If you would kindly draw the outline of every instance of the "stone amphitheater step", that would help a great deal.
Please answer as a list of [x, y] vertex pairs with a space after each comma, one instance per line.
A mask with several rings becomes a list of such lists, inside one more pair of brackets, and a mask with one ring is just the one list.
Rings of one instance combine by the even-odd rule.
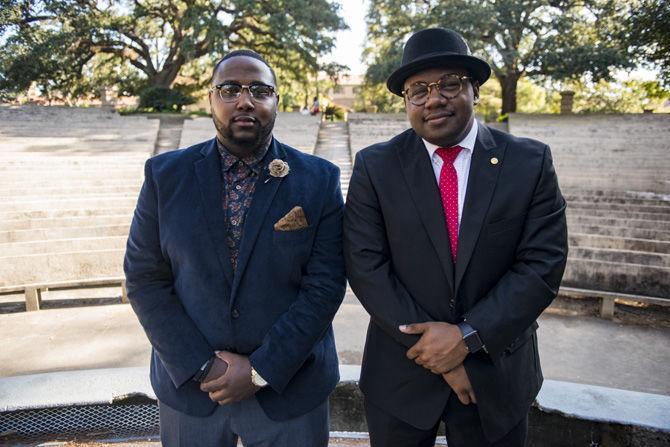
[[621, 250], [640, 251], [654, 253], [670, 254], [670, 242], [666, 241], [644, 239], [628, 238], [596, 234], [586, 234], [575, 231], [569, 231], [569, 243], [571, 247], [589, 247], [605, 249]]
[[[29, 192], [31, 197], [46, 197], [68, 195], [88, 195], [129, 194], [133, 194], [137, 195], [141, 186], [141, 182], [139, 179], [135, 183], [125, 182], [110, 185], [106, 184], [100, 185], [92, 185], [64, 186], [59, 183], [52, 186], [30, 187]], [[0, 188], [0, 201], [9, 200], [27, 193], [26, 188]]]
[[53, 253], [77, 252], [101, 250], [124, 250], [128, 236], [110, 236], [108, 237], [97, 237], [65, 239], [59, 239], [8, 243], [0, 244], [0, 252], [3, 257], [7, 258], [15, 256], [20, 256]]
[[352, 165], [350, 152], [348, 126], [346, 122], [333, 122], [323, 121], [320, 126], [317, 142], [314, 151], [314, 155], [321, 157], [330, 161], [340, 167], [340, 177], [342, 194], [346, 197], [347, 192], [352, 170]]
[[568, 230], [569, 232], [573, 231], [577, 233], [596, 234], [606, 236], [611, 236], [623, 238], [646, 239], [670, 242], [670, 231], [642, 229], [623, 227], [605, 226], [578, 224], [568, 225]]
[[24, 242], [48, 240], [59, 239], [67, 239], [93, 237], [127, 236], [129, 231], [129, 224], [110, 225], [81, 227], [72, 227], [22, 230], [6, 231], [0, 231], [0, 244], [15, 242]]
[[606, 203], [620, 203], [618, 204], [654, 206], [663, 207], [670, 209], [670, 200], [659, 198], [654, 198], [634, 197], [623, 195], [616, 196], [614, 194], [606, 196], [602, 195], [596, 195], [578, 194], [564, 193], [565, 199], [570, 202], [578, 202], [583, 201], [595, 204]]
[[613, 173], [611, 177], [584, 177], [560, 175], [559, 180], [561, 187], [568, 186], [582, 186], [592, 188], [609, 188], [615, 190], [627, 190], [654, 191], [667, 194], [670, 194], [670, 181], [661, 180], [657, 180], [650, 178], [640, 178], [633, 181], [622, 183], [617, 183], [617, 175]]
[[132, 212], [119, 215], [97, 216], [63, 217], [64, 218], [43, 218], [24, 220], [17, 219], [6, 221], [0, 221], [0, 231], [6, 231], [36, 229], [61, 228], [118, 225], [127, 224], [131, 222], [132, 218]]
[[670, 194], [670, 180], [667, 174], [670, 170], [670, 159], [667, 155], [670, 141], [670, 115], [663, 114], [615, 115], [533, 115], [511, 114], [508, 125], [511, 133], [518, 136], [526, 136], [538, 139], [550, 145], [562, 186], [579, 186], [583, 188], [598, 188], [612, 190], [636, 190]]
[[653, 253], [641, 251], [635, 251], [615, 249], [608, 249], [589, 247], [570, 246], [568, 255], [572, 258], [611, 262], [615, 263], [644, 265], [658, 267], [670, 268], [670, 254], [664, 253]]
[[27, 201], [23, 202], [19, 201], [9, 202], [0, 205], [0, 212], [19, 212], [42, 211], [71, 210], [78, 207], [89, 208], [104, 208], [115, 207], [131, 209], [136, 206], [137, 197], [123, 196], [118, 197], [113, 197], [105, 198], [102, 204], [101, 199], [96, 197], [84, 197], [76, 199], [67, 198], [62, 200], [53, 200]]
[[645, 213], [630, 211], [622, 211], [604, 210], [592, 208], [573, 208], [569, 203], [567, 211], [568, 216], [589, 216], [608, 217], [620, 219], [638, 219], [650, 221], [658, 221], [665, 222], [669, 220], [670, 216], [660, 213]]
[[161, 116], [159, 119], [159, 127], [153, 151], [154, 154], [158, 154], [166, 151], [173, 150], [178, 147], [181, 137], [183, 126], [185, 120], [185, 116]]
[[0, 287], [25, 284], [77, 280], [84, 278], [123, 276], [123, 266], [124, 249], [116, 250], [103, 250], [25, 255], [21, 256], [0, 257]]
[[641, 205], [632, 205], [602, 202], [595, 204], [587, 201], [573, 202], [568, 202], [568, 208], [573, 209], [585, 209], [587, 210], [592, 209], [618, 211], [629, 211], [641, 213], [651, 213], [670, 216], [670, 211], [667, 206]]
[[602, 261], [574, 258], [570, 255], [562, 282], [562, 286], [594, 290], [599, 290], [664, 298], [670, 298], [670, 268]]
[[[40, 189], [47, 189], [55, 186], [75, 190], [84, 190], [89, 188], [102, 187], [113, 187], [117, 186], [122, 187], [136, 185], [138, 192], [143, 180], [140, 178], [127, 180], [129, 179], [108, 180], [103, 178], [76, 179], [70, 178], [64, 178], [62, 179], [37, 179], [29, 182], [31, 188]], [[0, 189], [13, 189], [22, 184], [26, 184], [26, 181], [16, 182], [4, 182], [0, 175]], [[22, 192], [27, 190], [23, 187]]]
[[[9, 198], [4, 204], [20, 203], [43, 202], [80, 201], [78, 200], [89, 201], [96, 199], [100, 199], [99, 202], [110, 199], [127, 198], [137, 197], [138, 188], [134, 191], [128, 192], [110, 192], [95, 194], [88, 194], [81, 190], [72, 193], [43, 195], [39, 194], [35, 195], [31, 194], [27, 194], [22, 196]], [[0, 209], [2, 209], [4, 205], [0, 204]]]
[[99, 216], [120, 215], [126, 213], [132, 213], [134, 206], [133, 207], [99, 208], [76, 208], [68, 209], [46, 210], [21, 211], [9, 212], [0, 212], [0, 221], [24, 220], [35, 219], [78, 217], [89, 216]]
[[617, 218], [598, 216], [581, 215], [577, 216], [568, 213], [568, 222], [569, 226], [575, 225], [600, 226], [626, 227], [639, 229], [656, 230], [666, 232], [670, 232], [670, 221], [646, 220], [627, 218]]

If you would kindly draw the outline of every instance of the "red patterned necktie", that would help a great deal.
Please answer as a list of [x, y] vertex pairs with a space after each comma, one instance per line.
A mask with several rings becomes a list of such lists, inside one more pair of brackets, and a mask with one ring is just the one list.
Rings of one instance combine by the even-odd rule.
[[458, 241], [458, 180], [457, 173], [453, 165], [454, 161], [462, 149], [459, 145], [448, 148], [437, 148], [436, 153], [443, 159], [443, 165], [441, 169], [439, 181], [439, 187], [449, 235], [452, 257], [452, 261], [456, 263], [456, 256]]

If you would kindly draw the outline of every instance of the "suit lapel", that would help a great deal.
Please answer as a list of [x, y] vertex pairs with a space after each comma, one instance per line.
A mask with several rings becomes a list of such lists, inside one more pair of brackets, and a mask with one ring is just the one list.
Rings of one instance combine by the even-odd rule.
[[[505, 145], [497, 146], [488, 128], [483, 125], [479, 124], [476, 142], [471, 161], [466, 195], [459, 233], [456, 263], [455, 289], [456, 294], [471, 257], [489, 207], [501, 168], [505, 151]], [[494, 157], [499, 161], [495, 165], [491, 161]]]
[[225, 217], [222, 205], [222, 184], [220, 155], [217, 149], [216, 139], [212, 139], [200, 152], [204, 157], [195, 162], [194, 166], [200, 189], [202, 207], [214, 245], [225, 277], [231, 286], [233, 282], [233, 274], [229, 251], [226, 242]]
[[249, 209], [246, 214], [240, 247], [237, 260], [237, 271], [235, 272], [231, 294], [234, 300], [238, 286], [243, 275], [261, 228], [274, 197], [284, 178], [279, 178], [271, 177], [267, 168], [267, 164], [272, 160], [277, 158], [284, 159], [286, 155], [277, 140], [273, 138], [268, 153], [263, 162], [264, 164], [256, 184], [252, 201]]
[[438, 187], [436, 182], [430, 160], [422, 140], [413, 131], [408, 133], [408, 138], [403, 139], [396, 146], [401, 168], [419, 216], [433, 245], [441, 264], [449, 285], [453, 290], [454, 280], [454, 273], [447, 228]]

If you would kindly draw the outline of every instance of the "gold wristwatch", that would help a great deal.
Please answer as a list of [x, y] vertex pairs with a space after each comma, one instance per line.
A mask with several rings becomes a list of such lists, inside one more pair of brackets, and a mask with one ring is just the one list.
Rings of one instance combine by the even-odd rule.
[[268, 385], [268, 382], [262, 378], [258, 372], [252, 367], [251, 370], [251, 380], [253, 384], [259, 387], [264, 387]]

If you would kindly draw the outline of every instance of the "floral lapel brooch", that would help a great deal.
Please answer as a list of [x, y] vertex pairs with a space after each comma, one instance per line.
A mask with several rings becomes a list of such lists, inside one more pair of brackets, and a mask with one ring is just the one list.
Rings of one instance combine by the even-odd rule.
[[[290, 171], [290, 167], [289, 167], [288, 163], [280, 159], [274, 159], [269, 163], [268, 168], [270, 176], [278, 178], [282, 178], [288, 175]], [[266, 182], [271, 179], [267, 179]]]

